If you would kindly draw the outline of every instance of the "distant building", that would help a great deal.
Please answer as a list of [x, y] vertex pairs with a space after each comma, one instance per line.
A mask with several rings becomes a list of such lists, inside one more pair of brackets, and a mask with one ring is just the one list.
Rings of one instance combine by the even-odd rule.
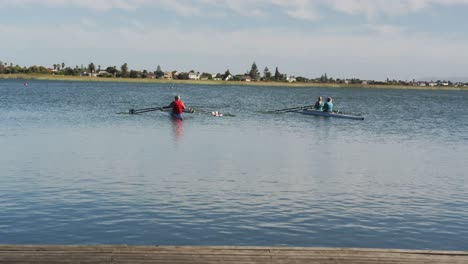
[[249, 75], [245, 75], [241, 77], [241, 81], [250, 82], [252, 81], [252, 79]]
[[100, 70], [97, 74], [98, 77], [109, 77], [113, 76], [113, 75], [106, 71], [101, 70], [101, 72]]
[[166, 79], [173, 79], [173, 72], [164, 72], [164, 74], [163, 78]]
[[188, 78], [191, 80], [200, 80], [200, 76], [201, 76], [199, 72], [196, 72], [196, 73], [192, 71], [190, 72], [189, 73]]
[[287, 81], [291, 83], [294, 82], [296, 82], [296, 78], [294, 76], [290, 76], [286, 78]]

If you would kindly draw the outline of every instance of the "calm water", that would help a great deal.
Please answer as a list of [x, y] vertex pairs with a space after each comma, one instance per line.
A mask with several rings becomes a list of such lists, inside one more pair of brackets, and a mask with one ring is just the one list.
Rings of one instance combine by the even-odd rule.
[[[63, 82], [29, 81], [26, 87], [22, 81], [0, 80], [0, 222], [0, 244], [98, 244], [227, 245], [357, 247], [459, 250], [468, 250], [468, 91], [426, 91], [347, 89], [215, 86]], [[312, 104], [317, 95], [334, 97], [335, 108], [364, 115], [365, 121], [334, 119], [290, 113], [268, 114], [261, 111]], [[129, 109], [168, 105], [175, 94], [180, 94], [188, 107], [234, 114], [235, 117], [214, 117], [202, 113], [186, 114], [186, 120], [179, 122], [169, 119], [166, 112], [150, 112], [140, 115], [115, 114]]]

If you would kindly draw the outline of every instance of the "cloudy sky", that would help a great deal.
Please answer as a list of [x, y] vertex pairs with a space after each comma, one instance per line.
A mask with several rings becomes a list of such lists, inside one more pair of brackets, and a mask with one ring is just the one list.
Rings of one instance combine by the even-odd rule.
[[92, 62], [102, 67], [122, 65], [125, 61], [131, 69], [144, 70], [155, 70], [158, 64], [165, 70], [194, 70], [217, 73], [230, 69], [232, 73], [245, 73], [255, 61], [262, 72], [266, 65], [272, 72], [278, 65], [280, 72], [298, 76], [317, 77], [324, 73], [336, 78], [387, 79], [408, 79], [430, 77], [468, 77], [468, 0], [0, 0], [0, 60], [26, 66], [37, 64], [52, 67], [52, 64], [64, 62], [67, 66], [86, 65]]

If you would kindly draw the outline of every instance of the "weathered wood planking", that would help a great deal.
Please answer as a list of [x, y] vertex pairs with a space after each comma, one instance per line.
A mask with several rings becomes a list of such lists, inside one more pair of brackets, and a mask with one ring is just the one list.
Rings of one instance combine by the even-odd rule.
[[173, 246], [127, 246], [123, 245], [117, 246], [104, 245], [94, 246], [62, 246], [22, 245], [0, 245], [0, 264], [54, 264], [58, 263], [75, 264], [96, 264], [105, 263], [109, 264], [128, 263], [136, 264], [151, 263], [202, 264], [220, 263], [253, 264], [271, 263], [278, 264], [293, 263], [297, 264], [314, 263], [326, 264], [347, 263], [351, 264], [364, 263], [394, 264], [399, 263], [409, 264], [432, 263], [447, 263], [468, 264], [468, 251], [438, 251], [367, 249], [339, 248], [309, 248], [287, 247], [227, 247], [217, 246], [213, 247]]

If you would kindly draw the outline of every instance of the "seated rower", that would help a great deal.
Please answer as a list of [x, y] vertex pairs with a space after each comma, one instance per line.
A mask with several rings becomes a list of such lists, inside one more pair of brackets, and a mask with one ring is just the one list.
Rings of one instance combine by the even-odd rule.
[[323, 110], [323, 106], [324, 104], [322, 100], [322, 96], [319, 96], [317, 101], [314, 106], [314, 109], [318, 111], [322, 111]]
[[168, 108], [172, 108], [172, 112], [171, 115], [175, 118], [179, 119], [183, 119], [182, 114], [183, 110], [186, 108], [184, 104], [180, 99], [180, 96], [176, 95], [178, 96], [175, 96], [175, 100], [168, 106]]
[[327, 97], [327, 101], [324, 105], [323, 108], [323, 112], [333, 112], [333, 106], [332, 99], [331, 97]]

